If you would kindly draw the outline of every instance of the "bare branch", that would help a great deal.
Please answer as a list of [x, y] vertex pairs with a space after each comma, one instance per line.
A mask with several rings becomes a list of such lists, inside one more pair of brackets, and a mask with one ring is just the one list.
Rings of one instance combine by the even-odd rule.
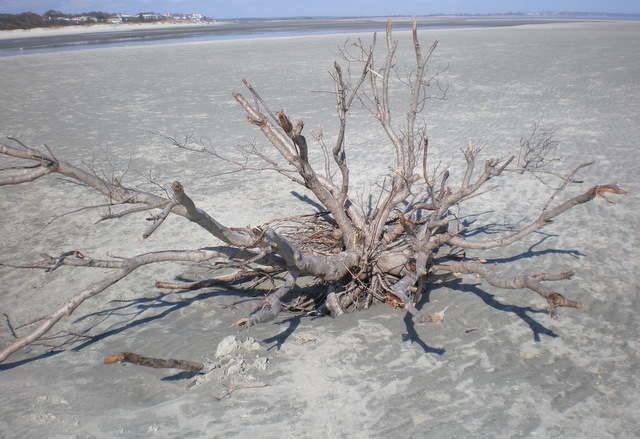
[[40, 325], [30, 333], [15, 340], [0, 351], [0, 363], [7, 359], [7, 357], [23, 347], [39, 339], [44, 335], [59, 321], [64, 317], [69, 315], [86, 300], [102, 292], [130, 274], [139, 267], [150, 264], [169, 261], [182, 261], [201, 262], [217, 257], [219, 253], [203, 249], [191, 251], [171, 251], [147, 253], [136, 256], [121, 262], [118, 269], [74, 296], [53, 312], [39, 319]]
[[291, 269], [285, 276], [285, 282], [274, 292], [267, 297], [261, 310], [252, 315], [247, 319], [238, 323], [242, 325], [243, 329], [247, 329], [257, 324], [267, 322], [275, 319], [282, 309], [282, 304], [281, 300], [284, 296], [286, 294], [294, 288], [298, 275], [298, 271], [295, 269]]
[[[157, 281], [155, 285], [159, 288], [169, 289], [192, 290], [211, 287], [216, 285], [231, 284], [240, 280], [255, 278], [257, 276], [276, 274], [284, 271], [280, 268], [276, 267], [267, 267], [269, 268], [255, 269], [249, 269], [239, 270], [230, 274], [218, 276], [212, 279], [190, 282], [175, 282]], [[260, 262], [256, 260], [251, 262]]]
[[143, 239], [147, 239], [157, 228], [161, 226], [164, 221], [168, 216], [172, 210], [178, 203], [173, 200], [169, 200], [166, 204], [162, 212], [147, 219], [149, 221], [153, 221], [152, 225], [145, 231], [143, 235]]
[[454, 273], [471, 273], [476, 274], [484, 278], [489, 284], [506, 289], [519, 289], [526, 288], [535, 292], [546, 299], [550, 307], [550, 314], [552, 319], [557, 319], [556, 307], [586, 308], [584, 303], [566, 299], [560, 294], [540, 283], [545, 280], [555, 280], [568, 279], [574, 275], [572, 271], [553, 276], [543, 275], [533, 276], [529, 275], [519, 276], [512, 278], [504, 278], [498, 275], [492, 266], [488, 266], [484, 264], [473, 261], [447, 261], [439, 264], [434, 267], [434, 272], [440, 270], [445, 270]]
[[487, 249], [508, 246], [520, 240], [548, 224], [556, 217], [576, 206], [590, 201], [598, 195], [603, 196], [606, 192], [621, 195], [628, 193], [617, 185], [612, 184], [610, 185], [596, 186], [587, 191], [568, 200], [553, 209], [546, 210], [535, 220], [525, 227], [513, 234], [503, 237], [491, 240], [483, 241], [471, 241], [458, 236], [453, 237], [450, 241], [451, 244], [462, 248], [471, 249]]

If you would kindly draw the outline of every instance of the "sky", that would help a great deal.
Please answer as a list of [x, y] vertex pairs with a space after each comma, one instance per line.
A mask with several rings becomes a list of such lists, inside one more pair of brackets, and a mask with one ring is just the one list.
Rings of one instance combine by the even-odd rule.
[[70, 14], [94, 11], [129, 14], [144, 12], [171, 13], [200, 13], [210, 18], [277, 17], [326, 16], [334, 17], [347, 16], [429, 15], [434, 14], [482, 14], [516, 12], [536, 12], [547, 11], [568, 12], [575, 11], [586, 12], [625, 13], [640, 14], [640, 0], [635, 0], [0, 0], [0, 13], [9, 13], [13, 14], [30, 11], [42, 14], [51, 9]]

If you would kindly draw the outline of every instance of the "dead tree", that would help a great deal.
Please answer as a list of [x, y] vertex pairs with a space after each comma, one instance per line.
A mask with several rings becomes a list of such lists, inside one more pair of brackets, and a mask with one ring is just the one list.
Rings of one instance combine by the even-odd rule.
[[[410, 76], [404, 119], [392, 119], [390, 87], [400, 76], [395, 73], [397, 42], [393, 40], [391, 26], [388, 22], [383, 45], [379, 49], [375, 33], [369, 46], [359, 41], [343, 54], [348, 63], [347, 72], [336, 62], [332, 70], [338, 125], [334, 144], [328, 145], [322, 132], [313, 135], [323, 158], [318, 164], [311, 159], [303, 121], [292, 121], [284, 111], [273, 112], [247, 80], [248, 97], [236, 92], [232, 95], [247, 113], [247, 120], [261, 131], [277, 152], [277, 159], [254, 150], [247, 151], [265, 162], [264, 168], [274, 170], [303, 187], [325, 208], [321, 213], [276, 220], [254, 228], [230, 228], [197, 206], [179, 181], [171, 183], [172, 196], [164, 197], [133, 188], [86, 171], [55, 156], [51, 150], [41, 151], [12, 138], [0, 145], [0, 153], [30, 163], [23, 170], [6, 169], [0, 185], [29, 183], [51, 174], [60, 174], [104, 195], [112, 205], [123, 205], [122, 211], [104, 216], [104, 220], [146, 210], [156, 211], [142, 237], [149, 238], [169, 215], [178, 215], [213, 234], [223, 245], [192, 250], [144, 253], [124, 259], [94, 259], [77, 252], [66, 253], [29, 266], [55, 270], [62, 266], [108, 268], [112, 271], [56, 309], [13, 332], [14, 340], [0, 352], [0, 362], [21, 348], [40, 339], [63, 318], [71, 314], [78, 306], [143, 266], [168, 261], [220, 261], [237, 268], [237, 272], [195, 283], [160, 284], [165, 288], [198, 288], [244, 279], [276, 276], [281, 280], [256, 312], [236, 322], [244, 328], [273, 320], [285, 308], [305, 312], [338, 315], [379, 302], [404, 309], [419, 323], [442, 320], [440, 315], [425, 314], [415, 304], [433, 277], [442, 274], [472, 274], [499, 288], [532, 290], [548, 303], [551, 318], [557, 318], [557, 307], [584, 308], [581, 302], [569, 300], [549, 287], [550, 282], [570, 278], [574, 272], [527, 274], [511, 278], [502, 277], [494, 266], [465, 256], [465, 249], [482, 250], [508, 246], [533, 234], [570, 209], [607, 193], [620, 194], [626, 193], [615, 184], [596, 185], [570, 197], [561, 197], [567, 187], [574, 186], [576, 173], [588, 164], [581, 165], [559, 179], [538, 217], [519, 230], [494, 238], [479, 241], [472, 231], [453, 224], [458, 210], [466, 201], [490, 192], [487, 183], [507, 174], [544, 173], [556, 145], [548, 130], [538, 131], [522, 143], [521, 154], [480, 160], [483, 147], [470, 144], [462, 152], [463, 172], [454, 178], [447, 169], [436, 172], [430, 161], [428, 135], [422, 115], [435, 76], [427, 74], [429, 60], [438, 44], [437, 40], [424, 53], [414, 22], [412, 43], [416, 61]], [[345, 136], [353, 104], [366, 108], [384, 131], [393, 159], [370, 207], [353, 198]], [[321, 280], [325, 288], [313, 299], [282, 303], [301, 276], [311, 276]]]

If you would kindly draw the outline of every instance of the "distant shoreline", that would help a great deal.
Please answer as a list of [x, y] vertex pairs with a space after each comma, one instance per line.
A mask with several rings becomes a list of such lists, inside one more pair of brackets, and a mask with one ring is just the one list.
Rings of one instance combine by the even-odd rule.
[[[158, 44], [168, 42], [186, 42], [193, 41], [252, 38], [257, 37], [375, 32], [384, 31], [386, 19], [391, 18], [395, 30], [410, 30], [413, 17], [371, 17], [369, 18], [322, 18], [265, 20], [261, 19], [224, 21], [201, 23], [160, 22], [143, 24], [101, 24], [52, 28], [37, 28], [26, 30], [0, 31], [0, 56], [14, 55], [104, 46]], [[555, 16], [435, 16], [417, 17], [420, 28], [471, 27], [497, 27], [539, 24], [593, 21], [604, 21], [600, 18]]]
[[196, 27], [214, 24], [205, 22], [201, 23], [185, 22], [170, 22], [162, 22], [144, 23], [125, 23], [115, 24], [101, 23], [70, 26], [48, 27], [43, 27], [26, 29], [0, 30], [0, 40], [4, 39], [23, 38], [45, 37], [59, 35], [75, 35], [99, 32], [104, 32], [142, 30], [166, 28], [175, 28]]

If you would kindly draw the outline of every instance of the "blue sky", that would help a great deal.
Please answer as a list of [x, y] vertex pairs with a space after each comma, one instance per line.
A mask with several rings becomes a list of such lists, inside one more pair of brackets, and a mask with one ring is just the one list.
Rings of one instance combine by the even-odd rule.
[[117, 12], [131, 14], [150, 11], [161, 13], [171, 12], [200, 13], [213, 18], [318, 16], [366, 16], [443, 14], [560, 11], [604, 12], [615, 13], [633, 13], [640, 14], [640, 0], [635, 0], [0, 0], [0, 13], [15, 13], [31, 11], [41, 14], [50, 9], [58, 10], [67, 13], [74, 13], [96, 11]]

